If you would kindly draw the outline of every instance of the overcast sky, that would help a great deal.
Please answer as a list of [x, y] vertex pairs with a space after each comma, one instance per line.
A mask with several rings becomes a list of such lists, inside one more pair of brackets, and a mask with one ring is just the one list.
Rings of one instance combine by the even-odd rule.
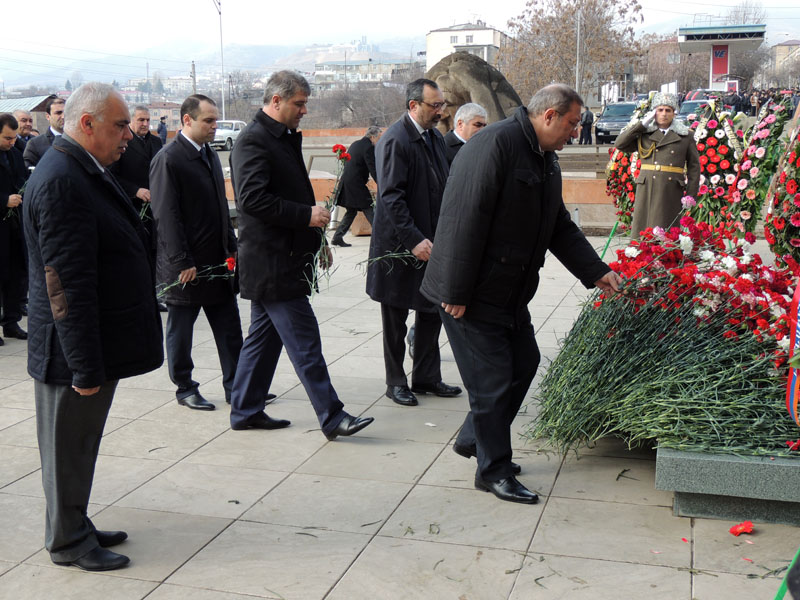
[[[208, 52], [219, 48], [219, 17], [213, 0], [137, 0], [131, 3], [103, 2], [83, 0], [37, 0], [26, 6], [28, 28], [6, 27], [0, 42], [0, 79], [11, 81], [28, 72], [59, 65], [61, 61], [106, 57], [95, 73], [114, 70], [114, 65], [106, 55], [136, 56], [139, 51], [175, 41], [187, 41], [202, 44]], [[223, 37], [226, 45], [238, 43], [277, 45], [320, 44], [346, 42], [366, 35], [369, 41], [406, 37], [423, 37], [428, 30], [479, 19], [500, 29], [506, 29], [508, 20], [523, 13], [525, 0], [460, 0], [456, 2], [388, 2], [377, 0], [309, 0], [298, 2], [278, 1], [222, 0]], [[732, 0], [640, 0], [644, 10], [644, 28], [690, 26], [707, 24], [708, 15], [722, 16], [737, 3]], [[800, 37], [800, 11], [795, 0], [764, 0], [763, 5], [767, 11], [768, 41], [774, 43]], [[194, 57], [165, 54], [162, 59], [175, 61], [175, 67], [183, 71], [187, 61]], [[570, 27], [570, 18], [565, 18], [565, 26]], [[86, 72], [85, 81], [94, 78]]]

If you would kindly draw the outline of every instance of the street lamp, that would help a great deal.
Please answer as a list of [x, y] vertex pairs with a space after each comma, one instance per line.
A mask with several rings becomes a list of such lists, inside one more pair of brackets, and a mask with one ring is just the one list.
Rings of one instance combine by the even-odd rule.
[[219, 15], [220, 37], [220, 47], [221, 69], [222, 73], [221, 78], [222, 113], [222, 119], [226, 119], [225, 104], [225, 91], [224, 93], [225, 75], [224, 67], [223, 46], [222, 21], [221, 0], [212, 0]]

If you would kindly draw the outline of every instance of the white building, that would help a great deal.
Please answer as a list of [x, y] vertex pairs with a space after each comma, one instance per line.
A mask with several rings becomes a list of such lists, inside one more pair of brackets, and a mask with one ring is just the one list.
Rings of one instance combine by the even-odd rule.
[[493, 65], [496, 65], [498, 50], [511, 39], [504, 33], [494, 28], [487, 26], [484, 22], [479, 20], [476, 24], [468, 23], [432, 30], [426, 35], [426, 70], [430, 69], [443, 58], [455, 52], [461, 51], [476, 55]]

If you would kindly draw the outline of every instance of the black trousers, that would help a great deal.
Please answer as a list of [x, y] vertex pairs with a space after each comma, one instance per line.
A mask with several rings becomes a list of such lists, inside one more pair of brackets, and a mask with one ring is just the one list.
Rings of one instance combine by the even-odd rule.
[[440, 309], [440, 314], [464, 384], [468, 393], [470, 410], [455, 441], [460, 445], [476, 448], [478, 465], [477, 475], [485, 481], [496, 481], [513, 475], [511, 464], [512, 453], [510, 427], [520, 408], [538, 367], [540, 355], [531, 323], [515, 329], [466, 318], [455, 319]]
[[100, 442], [118, 381], [105, 382], [97, 393], [90, 396], [81, 396], [68, 385], [48, 384], [34, 380], [37, 434], [42, 467], [42, 480], [46, 501], [45, 546], [54, 562], [72, 562], [99, 546], [94, 526], [87, 515], [89, 501]]
[[581, 125], [581, 128], [579, 144], [584, 145], [584, 144], [588, 145], [592, 145], [592, 136], [591, 134], [592, 124]]
[[367, 208], [361, 209], [347, 207], [345, 216], [342, 219], [333, 236], [333, 240], [341, 240], [348, 231], [359, 211], [363, 212], [371, 226], [373, 222], [374, 209], [371, 206]]
[[[439, 338], [442, 323], [438, 312], [415, 311], [415, 319], [414, 356], [412, 370], [412, 385], [437, 383], [441, 380]], [[383, 333], [383, 346], [387, 385], [407, 385], [407, 379], [403, 365], [406, 349], [405, 338], [407, 331], [406, 323], [409, 309], [395, 307], [381, 303], [381, 310]]]
[[192, 379], [192, 372], [194, 365], [191, 355], [194, 324], [202, 307], [213, 333], [223, 375], [223, 384], [226, 400], [230, 401], [237, 364], [242, 346], [242, 332], [238, 308], [235, 296], [231, 295], [229, 299], [219, 304], [196, 306], [168, 305], [168, 315], [166, 331], [166, 346], [169, 374], [172, 381], [177, 387], [176, 398], [182, 399], [195, 394], [200, 384]]

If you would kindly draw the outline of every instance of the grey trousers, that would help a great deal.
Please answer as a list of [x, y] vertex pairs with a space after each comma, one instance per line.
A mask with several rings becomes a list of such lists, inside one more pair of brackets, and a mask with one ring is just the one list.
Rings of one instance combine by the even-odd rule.
[[99, 392], [90, 396], [81, 396], [68, 385], [57, 385], [34, 381], [37, 432], [42, 468], [42, 478], [46, 501], [45, 546], [54, 562], [72, 562], [98, 546], [94, 526], [87, 514], [95, 467], [102, 435], [118, 381], [110, 381], [102, 385]]

